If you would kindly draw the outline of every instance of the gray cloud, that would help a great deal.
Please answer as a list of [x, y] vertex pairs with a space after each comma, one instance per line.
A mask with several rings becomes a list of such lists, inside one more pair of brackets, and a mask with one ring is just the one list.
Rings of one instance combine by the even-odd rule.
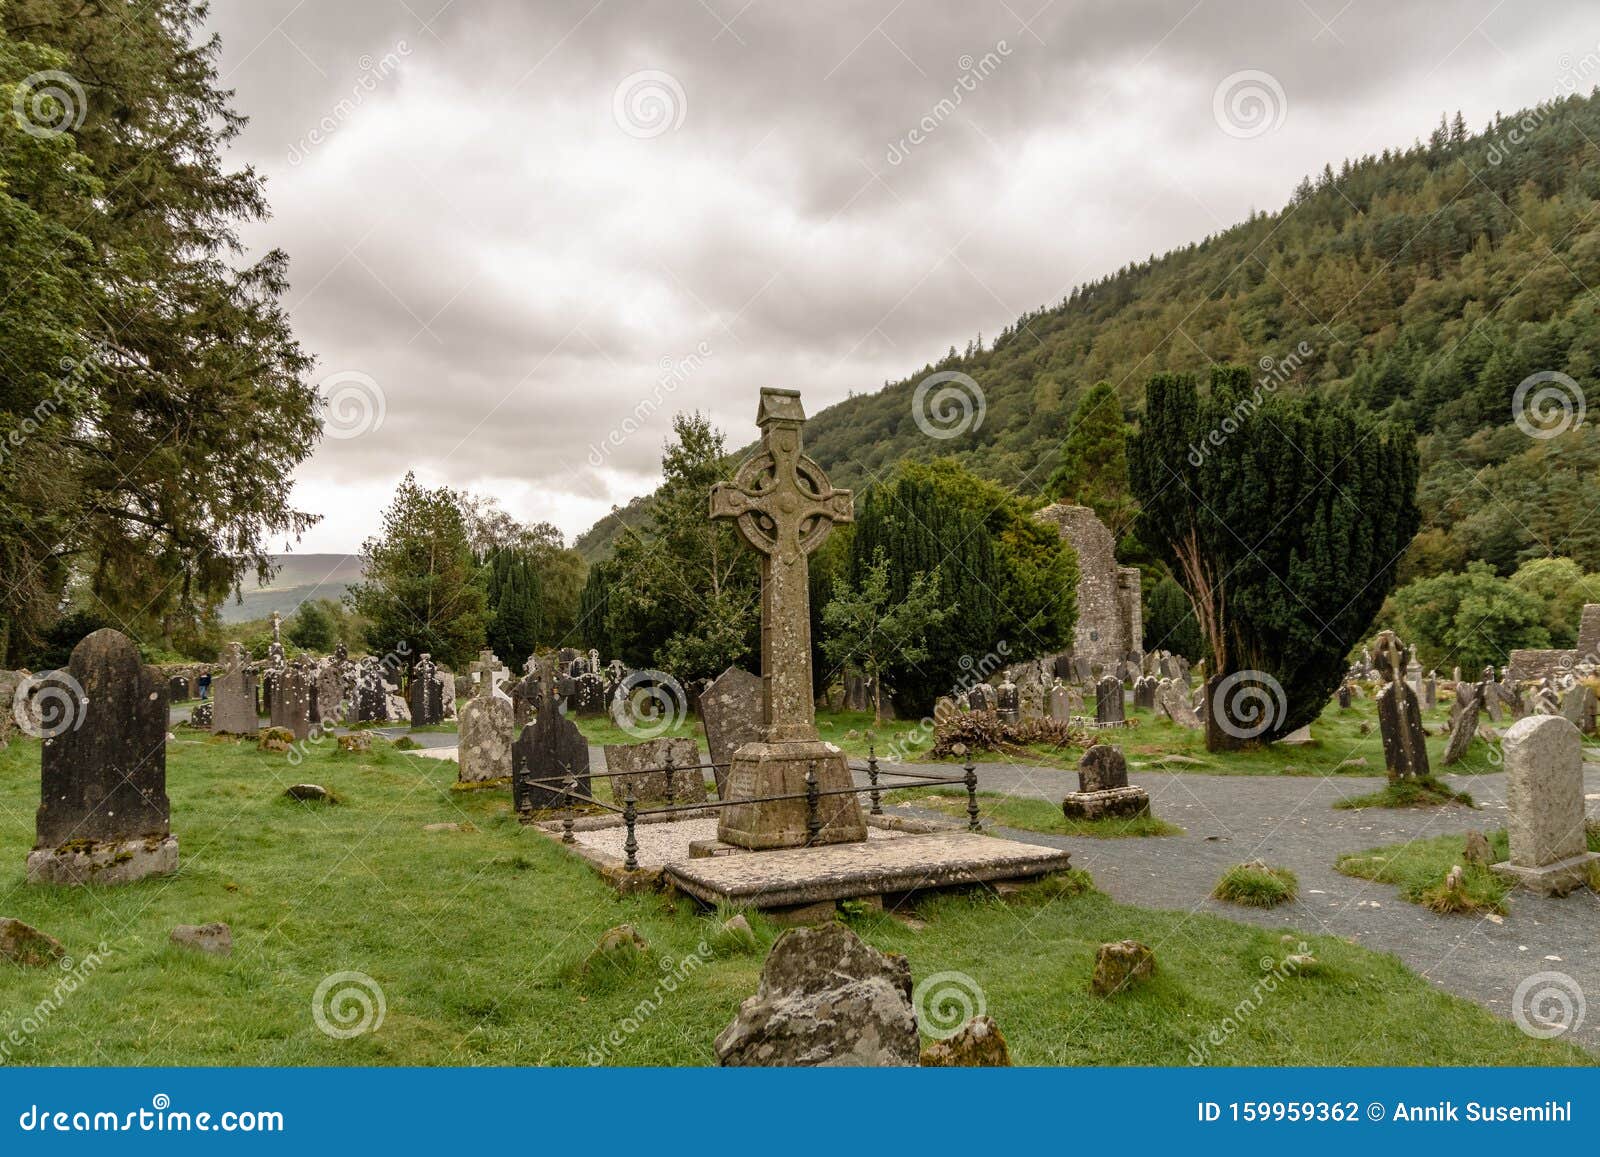
[[[1538, 21], [1494, 4], [1089, 2], [774, 3], [519, 2], [216, 0], [210, 26], [224, 39], [220, 67], [250, 123], [234, 154], [267, 174], [275, 218], [247, 232], [248, 242], [291, 254], [295, 326], [324, 374], [355, 370], [376, 380], [386, 403], [382, 427], [355, 438], [327, 440], [300, 474], [300, 500], [328, 516], [303, 549], [354, 549], [406, 468], [431, 481], [496, 490], [518, 515], [553, 520], [572, 533], [652, 484], [673, 410], [700, 408], [745, 442], [759, 385], [799, 386], [812, 410], [890, 380], [1069, 291], [1070, 286], [1281, 205], [1304, 172], [1423, 136], [1443, 109], [1461, 108], [1472, 125], [1552, 95], [1565, 53], [1580, 56], [1600, 41], [1600, 25], [1575, 3], [1541, 6]], [[1252, 140], [1225, 134], [1212, 115], [1218, 83], [1243, 69], [1267, 72], [1283, 92], [1281, 124]], [[614, 115], [619, 84], [648, 72], [637, 118], [663, 112], [665, 132]]]

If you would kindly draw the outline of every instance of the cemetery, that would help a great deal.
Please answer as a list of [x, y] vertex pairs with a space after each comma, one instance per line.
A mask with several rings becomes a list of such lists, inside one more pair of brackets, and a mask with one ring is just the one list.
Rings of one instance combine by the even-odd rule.
[[[1163, 184], [1058, 150], [1087, 114], [1078, 88], [1035, 85], [1075, 51], [1059, 13], [1015, 64], [1003, 38], [949, 105], [995, 154], [937, 181], [954, 129], [903, 102], [915, 82], [851, 64], [889, 43], [928, 80], [880, 21], [831, 68], [799, 34], [850, 21], [699, 7], [720, 31], [648, 35], [654, 11], [582, 18], [551, 46], [544, 4], [491, 18], [352, 8], [337, 20], [235, 3], [5, 0], [0, 35], [0, 575], [0, 1064], [20, 1069], [618, 1067], [1576, 1067], [1600, 1061], [1600, 713], [1600, 439], [1584, 410], [1600, 347], [1591, 283], [1600, 273], [1600, 95], [1569, 86], [1477, 134], [1458, 110], [1427, 137], [1300, 178], [1283, 209], [1217, 216], [1194, 190], [1238, 202], [1291, 151], [1251, 153], [1242, 111], [1284, 100], [1278, 79], [1256, 69], [1171, 86], [1216, 91], [1202, 118], [1228, 139], [1198, 153], [1182, 119], [1137, 142], [1141, 162], [1184, 175], [1176, 208], [1198, 239], [1148, 259], [1125, 189]], [[1136, 62], [1115, 117], [1144, 116], [1145, 56], [1119, 41], [1095, 69]], [[314, 129], [284, 141], [248, 128], [245, 99], [274, 125], [327, 97]], [[990, 141], [978, 111], [989, 97], [1035, 135]], [[687, 93], [665, 64], [712, 52]], [[255, 48], [226, 47], [217, 24], [260, 32]], [[942, 17], [906, 31], [946, 49]]]

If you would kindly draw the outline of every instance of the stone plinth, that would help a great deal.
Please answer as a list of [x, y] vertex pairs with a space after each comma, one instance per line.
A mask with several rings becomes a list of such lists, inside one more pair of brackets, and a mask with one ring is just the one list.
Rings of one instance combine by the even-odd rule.
[[178, 842], [175, 836], [168, 834], [117, 841], [77, 841], [57, 848], [36, 848], [27, 856], [27, 878], [29, 883], [65, 885], [109, 885], [129, 883], [151, 876], [171, 875], [178, 869]]
[[664, 875], [680, 890], [710, 906], [720, 903], [764, 909], [787, 908], [836, 900], [890, 895], [999, 881], [1034, 878], [1068, 869], [1071, 854], [1064, 850], [973, 833], [907, 834], [898, 838], [677, 861], [667, 864]]
[[[800, 848], [808, 844], [820, 845], [866, 840], [866, 825], [845, 756], [837, 747], [822, 740], [748, 743], [737, 751], [728, 778], [728, 800], [735, 801], [722, 809], [717, 837], [724, 842], [752, 849]], [[808, 829], [809, 809], [805, 798], [808, 770], [814, 770], [820, 797], [817, 811], [822, 825], [814, 838]], [[785, 794], [799, 798], [760, 800]]]
[[1150, 811], [1149, 796], [1145, 789], [1134, 785], [1097, 791], [1069, 793], [1063, 797], [1063, 813], [1069, 819], [1092, 820], [1106, 818], [1129, 818], [1140, 815], [1148, 815]]

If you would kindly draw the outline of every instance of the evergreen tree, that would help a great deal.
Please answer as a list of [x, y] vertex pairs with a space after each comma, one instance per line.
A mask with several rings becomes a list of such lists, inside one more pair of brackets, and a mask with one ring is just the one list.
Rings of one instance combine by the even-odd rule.
[[1261, 738], [1275, 740], [1316, 718], [1344, 675], [1346, 655], [1364, 637], [1394, 582], [1398, 558], [1418, 528], [1416, 442], [1407, 433], [1347, 406], [1306, 397], [1289, 398], [1253, 387], [1248, 370], [1214, 368], [1209, 393], [1202, 395], [1193, 376], [1160, 374], [1149, 381], [1143, 423], [1130, 444], [1130, 472], [1141, 511], [1140, 536], [1160, 552], [1189, 596], [1216, 675], [1250, 671], [1281, 686], [1286, 704]]
[[1186, 657], [1192, 662], [1201, 661], [1205, 655], [1205, 647], [1188, 598], [1181, 586], [1169, 576], [1164, 576], [1154, 586], [1146, 599], [1143, 616], [1143, 646], [1146, 651], [1163, 650]]
[[303, 650], [326, 654], [332, 651], [337, 641], [336, 625], [333, 617], [321, 600], [311, 600], [301, 604], [289, 622], [286, 634], [290, 643]]
[[457, 668], [470, 660], [485, 643], [487, 618], [486, 596], [475, 564], [457, 494], [448, 488], [424, 488], [407, 472], [383, 517], [381, 533], [362, 544], [363, 582], [352, 586], [346, 597], [353, 609], [365, 618], [368, 648], [377, 654], [396, 654], [407, 668], [422, 652], [429, 652], [438, 664]]
[[1056, 468], [1045, 488], [1049, 500], [1091, 507], [1116, 538], [1120, 539], [1135, 515], [1128, 473], [1127, 431], [1118, 394], [1109, 382], [1101, 381], [1082, 396], [1074, 410]]
[[858, 670], [872, 680], [874, 722], [881, 725], [883, 676], [888, 665], [913, 666], [929, 656], [928, 633], [938, 631], [954, 612], [941, 602], [938, 573], [916, 572], [904, 584], [904, 597], [892, 597], [888, 560], [880, 547], [866, 567], [864, 580], [858, 588], [843, 577], [836, 582], [833, 595], [821, 614], [827, 634], [825, 649], [830, 665]]

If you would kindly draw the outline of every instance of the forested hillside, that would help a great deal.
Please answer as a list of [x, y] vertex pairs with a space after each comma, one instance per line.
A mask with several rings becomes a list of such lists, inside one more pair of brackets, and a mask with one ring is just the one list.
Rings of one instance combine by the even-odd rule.
[[[1480, 557], [1507, 574], [1524, 558], [1559, 552], [1592, 572], [1600, 561], [1600, 438], [1587, 426], [1556, 438], [1529, 438], [1513, 421], [1512, 400], [1519, 383], [1539, 372], [1565, 373], [1587, 388], [1600, 357], [1600, 320], [1591, 288], [1600, 282], [1600, 96], [1553, 102], [1470, 132], [1458, 116], [1407, 149], [1333, 163], [1303, 183], [1283, 209], [1075, 290], [1064, 302], [1021, 317], [988, 344], [979, 340], [871, 394], [856, 396], [812, 416], [807, 446], [838, 485], [858, 487], [899, 459], [954, 455], [969, 469], [1030, 496], [1043, 492], [1077, 399], [1100, 379], [1113, 383], [1131, 420], [1137, 422], [1147, 378], [1162, 370], [1204, 370], [1213, 362], [1275, 367], [1285, 391], [1315, 390], [1403, 421], [1420, 436], [1422, 528], [1401, 577], [1452, 570]], [[980, 384], [986, 409], [981, 425], [947, 441], [928, 438], [914, 418], [916, 384], [940, 369], [962, 371]], [[576, 544], [590, 559], [606, 555], [620, 514], [613, 513]], [[638, 502], [619, 513], [633, 523], [641, 513]]]

